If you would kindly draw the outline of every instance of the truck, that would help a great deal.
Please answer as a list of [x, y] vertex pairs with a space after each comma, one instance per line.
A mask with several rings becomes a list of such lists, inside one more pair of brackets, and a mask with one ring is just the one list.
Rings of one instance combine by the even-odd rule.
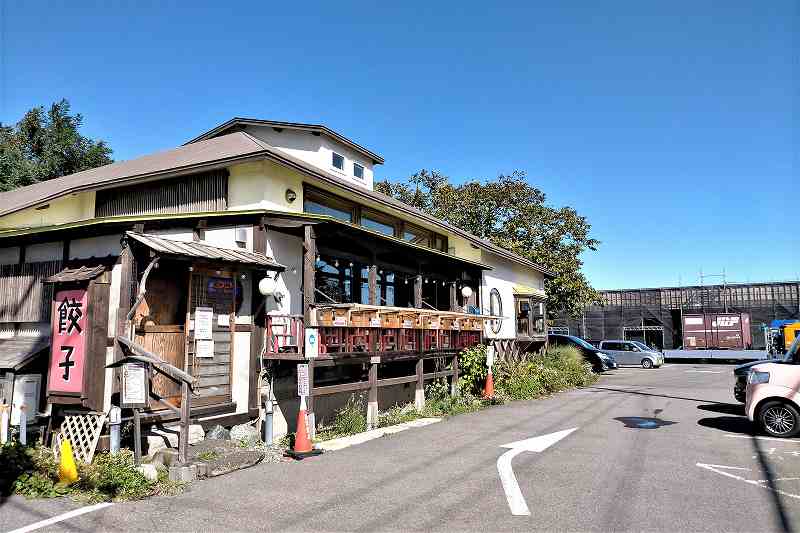
[[752, 348], [752, 335], [750, 327], [750, 317], [748, 313], [704, 313], [702, 314], [684, 314], [682, 323], [683, 350], [692, 350], [721, 349], [734, 350], [747, 350]]

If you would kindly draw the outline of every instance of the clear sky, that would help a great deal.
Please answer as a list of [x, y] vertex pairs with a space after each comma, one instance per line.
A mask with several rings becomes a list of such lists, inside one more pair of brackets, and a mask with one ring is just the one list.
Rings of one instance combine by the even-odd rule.
[[400, 178], [423, 168], [440, 170], [456, 179], [490, 178], [519, 169], [557, 205], [571, 205], [588, 218], [602, 247], [585, 257], [587, 275], [597, 288], [621, 288], [697, 282], [699, 268], [710, 274], [727, 270], [728, 280], [748, 281], [797, 278], [800, 267], [798, 220], [799, 162], [798, 38], [800, 23], [797, 0], [742, 1], [474, 2], [197, 2], [45, 2], [1, 0], [0, 122], [16, 122], [28, 108], [66, 97], [85, 118], [85, 134], [109, 141], [116, 159], [127, 159], [179, 144], [235, 115], [325, 124], [386, 157], [376, 177]]

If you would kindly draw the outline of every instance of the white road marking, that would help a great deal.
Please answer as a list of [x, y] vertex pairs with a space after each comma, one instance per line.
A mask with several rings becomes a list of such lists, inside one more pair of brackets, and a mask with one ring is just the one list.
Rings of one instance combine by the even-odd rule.
[[800, 441], [792, 439], [779, 438], [759, 436], [745, 435], [739, 435], [725, 434], [724, 437], [735, 438], [754, 439], [770, 441], [776, 441], [781, 442], [787, 444], [800, 444]]
[[108, 502], [101, 503], [76, 509], [63, 514], [22, 527], [8, 532], [9, 533], [26, 533], [45, 527], [88, 513], [113, 505], [112, 503]]
[[769, 490], [782, 495], [796, 499], [800, 499], [800, 495], [789, 493], [785, 491], [773, 488], [757, 480], [751, 480], [736, 474], [722, 470], [750, 471], [752, 470], [747, 468], [701, 463], [696, 463], [696, 466], [700, 467], [745, 483]]
[[514, 457], [525, 451], [540, 453], [579, 428], [570, 429], [514, 442], [500, 446], [501, 448], [511, 448], [497, 459], [497, 468], [512, 515], [517, 516], [530, 516], [530, 511], [522, 494], [511, 464]]

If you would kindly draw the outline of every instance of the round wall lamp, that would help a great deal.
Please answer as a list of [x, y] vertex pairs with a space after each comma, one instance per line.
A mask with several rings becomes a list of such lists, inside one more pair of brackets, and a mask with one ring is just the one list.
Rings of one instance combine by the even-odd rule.
[[261, 295], [265, 296], [269, 296], [273, 295], [275, 291], [276, 285], [275, 279], [270, 277], [264, 277], [259, 281], [258, 285], [258, 289]]
[[465, 299], [469, 299], [472, 295], [473, 291], [470, 287], [465, 285], [461, 290], [462, 295]]
[[291, 204], [292, 203], [297, 199], [297, 193], [293, 190], [289, 188], [288, 187], [285, 193], [285, 198], [287, 202]]

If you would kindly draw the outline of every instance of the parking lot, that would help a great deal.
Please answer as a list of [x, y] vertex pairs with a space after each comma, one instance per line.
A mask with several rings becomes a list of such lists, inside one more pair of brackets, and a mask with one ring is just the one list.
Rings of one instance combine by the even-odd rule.
[[[779, 440], [754, 436], [741, 407], [732, 397], [732, 365], [668, 364], [659, 369], [623, 368], [604, 374], [595, 386], [529, 402], [517, 402], [462, 416], [303, 461], [263, 465], [209, 481], [196, 483], [182, 496], [109, 506], [48, 526], [48, 530], [209, 530], [300, 529], [373, 531], [383, 529], [469, 530], [690, 531], [791, 531], [800, 521], [800, 443], [795, 440]], [[5, 530], [24, 526], [76, 507], [72, 502], [52, 502], [37, 510], [20, 498], [12, 498], [0, 506], [0, 522]], [[501, 469], [511, 467], [518, 488], [506, 486]], [[529, 514], [516, 513], [524, 504]]]

